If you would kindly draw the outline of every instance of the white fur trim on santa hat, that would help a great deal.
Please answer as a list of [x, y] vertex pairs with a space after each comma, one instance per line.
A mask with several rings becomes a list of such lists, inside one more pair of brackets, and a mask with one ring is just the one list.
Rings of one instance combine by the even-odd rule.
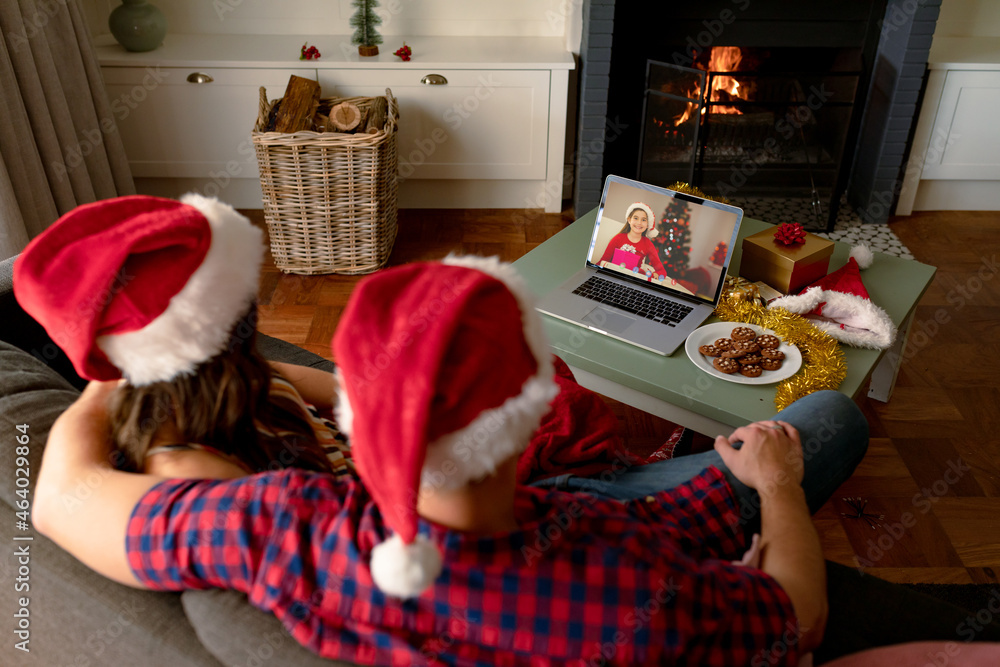
[[535, 297], [514, 268], [495, 257], [490, 258], [450, 255], [444, 260], [445, 264], [477, 269], [503, 282], [515, 297], [521, 312], [525, 339], [536, 361], [537, 373], [524, 382], [520, 394], [509, 398], [497, 408], [485, 410], [466, 426], [428, 445], [420, 485], [440, 490], [455, 489], [494, 473], [499, 464], [524, 450], [559, 390], [553, 379], [554, 371], [551, 355], [541, 318], [535, 309]]
[[866, 269], [870, 267], [874, 260], [873, 252], [867, 244], [861, 243], [852, 247], [849, 256], [855, 259], [860, 269]]
[[388, 539], [375, 546], [371, 551], [370, 569], [374, 583], [383, 592], [391, 596], [404, 599], [416, 597], [433, 584], [442, 571], [442, 556], [437, 546], [422, 534], [418, 534], [412, 544], [405, 544], [398, 534], [394, 534]]
[[808, 318], [816, 327], [830, 334], [834, 339], [853, 346], [875, 349], [886, 349], [894, 342], [896, 334], [896, 328], [888, 314], [870, 300], [856, 295], [822, 289], [817, 286], [806, 290], [803, 294], [786, 296], [776, 299], [769, 304], [768, 308], [783, 308], [793, 313], [806, 315], [823, 303], [823, 317], [812, 316]]
[[334, 371], [334, 418], [341, 432], [350, 438], [353, 428], [353, 410], [346, 390], [341, 390], [345, 386], [340, 368], [336, 367]]
[[627, 207], [626, 220], [626, 225], [632, 212], [637, 209], [640, 209], [646, 212], [649, 228], [645, 234], [648, 238], [652, 239], [657, 237], [659, 233], [658, 229], [656, 227], [656, 219], [650, 207], [642, 202], [636, 202]]
[[203, 261], [182, 289], [172, 299], [164, 312], [142, 329], [124, 334], [98, 337], [97, 344], [133, 385], [141, 386], [171, 379], [179, 375], [192, 373], [196, 367], [224, 350], [234, 325], [247, 312], [257, 293], [259, 274], [264, 254], [263, 233], [229, 205], [194, 193], [181, 197], [182, 203], [195, 207], [208, 219], [212, 233], [211, 244]]

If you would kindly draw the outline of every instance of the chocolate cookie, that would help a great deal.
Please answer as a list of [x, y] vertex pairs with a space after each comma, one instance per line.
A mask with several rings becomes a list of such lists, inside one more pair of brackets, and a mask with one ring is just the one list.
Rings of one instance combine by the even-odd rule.
[[769, 334], [765, 334], [757, 338], [756, 341], [762, 349], [774, 349], [778, 348], [781, 342], [780, 339], [773, 335]]
[[750, 353], [738, 359], [738, 363], [742, 365], [756, 364], [760, 364], [762, 360], [761, 354], [756, 353]]
[[732, 358], [734, 359], [745, 356], [748, 353], [746, 349], [735, 344], [729, 349], [721, 352], [720, 357], [727, 358]]
[[742, 350], [749, 354], [760, 352], [760, 348], [756, 341], [738, 341], [733, 343], [732, 350]]
[[731, 337], [734, 341], [749, 341], [756, 338], [756, 332], [752, 329], [748, 327], [737, 327], [732, 330]]
[[740, 366], [734, 359], [722, 357], [716, 357], [713, 362], [713, 366], [722, 373], [731, 374], [739, 370]]
[[783, 365], [783, 361], [781, 359], [765, 358], [767, 357], [761, 359], [760, 365], [764, 370], [773, 371], [778, 370]]
[[700, 353], [706, 356], [712, 357], [716, 357], [721, 354], [722, 350], [713, 345], [703, 345], [698, 348]]
[[733, 341], [728, 338], [721, 338], [716, 340], [713, 344], [716, 348], [722, 351], [728, 350], [732, 347]]
[[747, 377], [758, 377], [762, 374], [763, 370], [761, 366], [754, 364], [749, 365], [745, 365], [740, 368], [740, 373]]
[[779, 350], [775, 349], [762, 349], [760, 353], [762, 357], [774, 360], [783, 360], [785, 357], [785, 353]]

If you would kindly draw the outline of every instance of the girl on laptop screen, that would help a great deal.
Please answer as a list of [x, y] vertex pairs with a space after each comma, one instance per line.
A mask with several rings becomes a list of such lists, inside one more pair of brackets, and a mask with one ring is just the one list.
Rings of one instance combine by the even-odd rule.
[[[626, 222], [621, 231], [611, 238], [599, 262], [603, 266], [611, 268], [623, 268], [629, 271], [636, 269], [643, 274], [652, 269], [652, 279], [660, 279], [666, 276], [666, 272], [658, 256], [657, 250], [650, 239], [655, 238], [658, 233], [655, 227], [655, 219], [649, 206], [639, 201], [628, 205], [626, 216]], [[649, 268], [645, 271], [642, 266], [646, 264]]]

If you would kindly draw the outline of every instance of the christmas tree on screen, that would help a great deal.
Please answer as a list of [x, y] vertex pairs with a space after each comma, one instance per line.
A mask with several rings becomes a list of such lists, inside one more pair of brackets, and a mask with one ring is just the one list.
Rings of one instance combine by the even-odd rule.
[[722, 265], [727, 255], [728, 249], [728, 244], [724, 241], [720, 241], [715, 248], [709, 260], [711, 264]]
[[659, 235], [653, 240], [659, 247], [661, 260], [669, 276], [678, 279], [684, 278], [687, 273], [689, 265], [690, 241], [689, 237], [690, 227], [690, 211], [684, 202], [673, 199], [667, 207], [658, 225]]

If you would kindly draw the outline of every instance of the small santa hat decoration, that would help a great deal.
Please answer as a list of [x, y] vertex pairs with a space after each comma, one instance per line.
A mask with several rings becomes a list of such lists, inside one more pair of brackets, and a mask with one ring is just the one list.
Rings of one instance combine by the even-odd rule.
[[264, 249], [262, 232], [228, 205], [196, 194], [188, 194], [179, 201], [147, 196], [125, 196], [80, 206], [66, 214], [30, 243], [14, 265], [14, 293], [21, 305], [66, 353], [81, 377], [92, 380], [112, 380], [124, 377], [137, 387], [192, 373], [198, 365], [225, 350], [232, 330], [256, 297]]
[[338, 390], [337, 421], [350, 438], [358, 472], [393, 535], [373, 548], [370, 566], [373, 581], [381, 591], [398, 598], [413, 598], [428, 588], [440, 574], [442, 563], [439, 548], [418, 532], [417, 500], [422, 489], [455, 489], [493, 473], [500, 464], [523, 451], [558, 391], [547, 341], [530, 292], [510, 265], [489, 258], [448, 256], [443, 262], [409, 264], [380, 272], [359, 282], [340, 320], [333, 342]]
[[658, 231], [656, 228], [656, 219], [652, 212], [651, 208], [647, 205], [641, 202], [635, 202], [628, 207], [626, 215], [626, 223], [636, 209], [644, 211], [646, 213], [649, 227], [645, 234], [650, 239], [654, 238], [658, 235]]
[[853, 346], [875, 349], [886, 349], [895, 341], [896, 327], [886, 312], [872, 302], [861, 278], [860, 269], [869, 267], [873, 260], [873, 254], [867, 246], [862, 244], [852, 248], [847, 264], [802, 290], [798, 295], [790, 295], [776, 299], [769, 304], [768, 308], [782, 308], [810, 319], [813, 324], [839, 341]]

